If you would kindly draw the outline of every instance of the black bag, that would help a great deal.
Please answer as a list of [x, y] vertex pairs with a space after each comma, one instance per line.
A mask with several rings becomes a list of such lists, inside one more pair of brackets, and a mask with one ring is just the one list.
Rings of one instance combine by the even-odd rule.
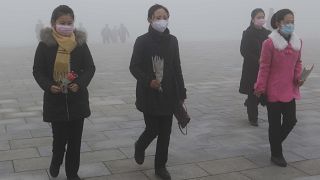
[[267, 96], [263, 94], [258, 98], [259, 103], [263, 106], [266, 106], [267, 104]]
[[[184, 103], [179, 103], [179, 104], [175, 112], [174, 111], [174, 115], [178, 122], [179, 128], [182, 134], [187, 135], [187, 125], [190, 121], [191, 119], [189, 115], [188, 114], [187, 109]], [[183, 129], [186, 128], [186, 132], [185, 133], [181, 130]]]

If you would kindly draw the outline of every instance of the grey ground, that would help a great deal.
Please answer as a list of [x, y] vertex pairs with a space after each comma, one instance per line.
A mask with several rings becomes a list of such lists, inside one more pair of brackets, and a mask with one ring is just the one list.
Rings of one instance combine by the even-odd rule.
[[[309, 80], [301, 90], [303, 98], [297, 105], [298, 124], [285, 142], [284, 146], [285, 156], [290, 163], [287, 168], [276, 167], [269, 162], [269, 146], [267, 132], [266, 108], [260, 108], [259, 122], [260, 126], [256, 128], [249, 126], [244, 105], [245, 96], [238, 93], [238, 88], [241, 71], [242, 59], [239, 54], [239, 42], [198, 42], [180, 43], [180, 47], [183, 71], [188, 92], [187, 106], [192, 117], [187, 136], [183, 136], [179, 131], [175, 119], [170, 143], [168, 168], [174, 180], [182, 179], [203, 180], [261, 180], [279, 179], [315, 180], [320, 178], [320, 85], [319, 81], [320, 73], [317, 62], [318, 54], [314, 40], [305, 41], [303, 57], [304, 63], [309, 64], [315, 63], [316, 67]], [[136, 165], [133, 159], [134, 143], [144, 128], [142, 114], [135, 109], [135, 81], [128, 71], [128, 67], [132, 51], [132, 44], [107, 46], [97, 45], [90, 46], [97, 68], [96, 74], [90, 86], [92, 116], [85, 122], [79, 175], [88, 180], [140, 180], [155, 179], [153, 165], [155, 142], [149, 147], [144, 165]], [[35, 82], [32, 76], [32, 66], [35, 47], [26, 47], [22, 48], [1, 48], [0, 85], [0, 180], [49, 180], [48, 169], [50, 163], [52, 138], [49, 124], [42, 122], [42, 92]], [[66, 180], [63, 166], [57, 180]]]

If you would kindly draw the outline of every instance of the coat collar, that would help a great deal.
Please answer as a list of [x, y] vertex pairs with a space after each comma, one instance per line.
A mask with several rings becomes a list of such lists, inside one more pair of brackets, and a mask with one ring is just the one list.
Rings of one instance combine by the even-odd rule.
[[[285, 39], [278, 31], [279, 30], [274, 30], [269, 36], [273, 43], [275, 48], [280, 51], [286, 49], [289, 44]], [[292, 47], [295, 51], [300, 51], [301, 47], [301, 41], [299, 37], [294, 33], [291, 36], [290, 41], [289, 41]]]
[[[49, 28], [49, 27], [41, 30], [40, 34], [40, 38], [42, 42], [43, 42], [48, 46], [57, 46], [57, 42], [56, 41], [52, 35], [52, 28]], [[77, 45], [78, 46], [80, 46], [87, 42], [87, 36], [85, 32], [81, 31], [76, 29], [74, 32], [75, 34]]]
[[148, 31], [154, 39], [158, 40], [159, 41], [164, 40], [169, 38], [170, 34], [170, 32], [168, 28], [162, 33], [161, 33], [157, 31], [150, 25]]

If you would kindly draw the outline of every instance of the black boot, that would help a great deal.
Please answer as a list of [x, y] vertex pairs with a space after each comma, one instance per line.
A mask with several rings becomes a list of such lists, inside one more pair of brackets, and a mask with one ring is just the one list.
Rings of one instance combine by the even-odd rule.
[[271, 158], [271, 162], [272, 162], [276, 165], [280, 166], [281, 167], [287, 167], [287, 163], [283, 156], [282, 157], [278, 157], [272, 156]]
[[56, 165], [51, 162], [50, 169], [49, 168], [50, 175], [54, 178], [58, 176], [59, 175], [60, 165]]
[[171, 176], [167, 169], [165, 168], [161, 168], [159, 169], [155, 169], [155, 174], [159, 177], [164, 180], [171, 180]]
[[248, 105], [248, 99], [246, 99], [244, 103], [244, 106], [247, 107]]
[[145, 156], [145, 152], [140, 150], [139, 149], [137, 145], [137, 141], [135, 144], [135, 151], [134, 156], [136, 163], [140, 165], [144, 163]]
[[249, 120], [250, 125], [253, 126], [258, 127], [258, 121], [256, 120], [257, 121], [253, 121]]

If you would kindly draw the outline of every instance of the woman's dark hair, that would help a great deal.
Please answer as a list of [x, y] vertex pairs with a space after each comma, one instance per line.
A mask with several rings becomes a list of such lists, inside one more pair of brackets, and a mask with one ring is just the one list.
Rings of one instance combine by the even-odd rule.
[[51, 20], [51, 24], [54, 24], [58, 18], [64, 15], [70, 15], [74, 20], [74, 15], [73, 11], [69, 6], [65, 5], [61, 5], [57, 7], [56, 7], [52, 13]]
[[264, 10], [260, 8], [258, 8], [254, 9], [251, 13], [251, 18], [250, 25], [253, 25], [252, 19], [254, 19], [257, 15], [258, 13], [263, 12], [261, 13], [265, 14]]
[[277, 28], [277, 23], [280, 23], [283, 19], [284, 21], [284, 17], [289, 14], [294, 15], [294, 13], [289, 9], [282, 9], [278, 11], [272, 16], [271, 21], [271, 25], [273, 29], [277, 29], [278, 27]]
[[148, 11], [148, 19], [152, 19], [153, 14], [154, 16], [155, 11], [157, 11], [159, 9], [164, 9], [167, 13], [169, 16], [169, 12], [167, 8], [161, 5], [157, 4], [156, 4], [152, 6], [151, 6]]

